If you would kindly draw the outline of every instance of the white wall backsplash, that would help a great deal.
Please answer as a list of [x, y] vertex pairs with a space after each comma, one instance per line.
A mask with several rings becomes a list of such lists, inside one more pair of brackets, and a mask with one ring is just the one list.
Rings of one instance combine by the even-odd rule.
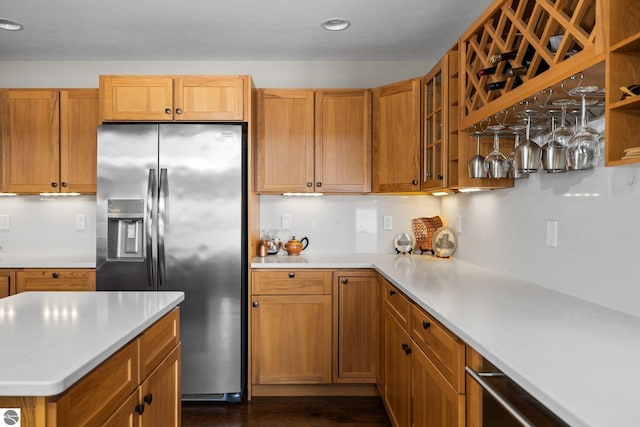
[[[280, 237], [285, 242], [293, 235], [299, 239], [307, 235], [310, 242], [304, 253], [394, 253], [394, 238], [398, 233], [407, 232], [413, 235], [411, 222], [412, 218], [438, 215], [440, 210], [440, 202], [437, 198], [429, 196], [388, 196], [378, 195], [302, 197], [272, 196], [262, 195], [260, 199], [260, 218], [261, 230], [281, 229], [281, 215], [287, 214], [291, 215], [292, 230], [280, 230]], [[383, 216], [392, 216], [393, 230], [383, 230]]]
[[[462, 232], [458, 236], [458, 248], [455, 257], [568, 294], [635, 315], [640, 317], [640, 166], [608, 168], [600, 167], [590, 171], [577, 171], [554, 175], [541, 173], [533, 174], [528, 178], [516, 181], [515, 188], [472, 194], [461, 194], [443, 198], [441, 204], [442, 214], [452, 222], [458, 214], [462, 217]], [[545, 234], [547, 220], [558, 220], [558, 248], [546, 247]]]
[[[31, 196], [0, 197], [0, 215], [9, 215], [10, 230], [0, 230], [0, 254], [23, 255], [82, 255], [95, 254], [95, 196], [59, 197], [45, 197], [37, 195]], [[76, 216], [79, 214], [85, 215], [85, 231], [76, 231]]]

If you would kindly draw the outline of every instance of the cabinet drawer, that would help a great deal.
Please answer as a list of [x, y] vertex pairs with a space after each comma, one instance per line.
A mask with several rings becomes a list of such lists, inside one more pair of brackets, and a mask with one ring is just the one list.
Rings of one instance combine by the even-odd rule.
[[62, 269], [52, 270], [35, 269], [19, 271], [16, 274], [16, 282], [17, 292], [34, 291], [95, 291], [95, 270], [89, 269]]
[[332, 271], [302, 270], [276, 270], [274, 271], [254, 271], [252, 275], [252, 293], [258, 295], [263, 295], [312, 294], [316, 295], [332, 293]]
[[409, 324], [411, 304], [409, 300], [393, 286], [385, 280], [384, 282], [383, 291], [384, 304], [396, 318], [398, 322], [405, 330], [409, 330]]
[[125, 400], [136, 388], [138, 384], [138, 340], [134, 340], [100, 365], [73, 386], [56, 402], [51, 404], [56, 420], [56, 425], [60, 426], [83, 425], [101, 425]]
[[140, 344], [140, 376], [142, 382], [152, 371], [179, 343], [180, 329], [179, 308], [175, 308], [174, 310], [163, 317], [146, 330], [139, 338]]
[[425, 353], [433, 364], [447, 381], [460, 393], [464, 393], [464, 378], [465, 346], [458, 338], [447, 330], [432, 317], [413, 304], [411, 311], [411, 337], [416, 343]]

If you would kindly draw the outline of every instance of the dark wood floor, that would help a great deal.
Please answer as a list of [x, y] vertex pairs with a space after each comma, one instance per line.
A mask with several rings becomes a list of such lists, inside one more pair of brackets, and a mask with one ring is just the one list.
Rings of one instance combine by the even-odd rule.
[[235, 404], [231, 403], [185, 402], [182, 406], [182, 427], [210, 426], [229, 427], [261, 426], [268, 427], [295, 427], [299, 426], [312, 427], [339, 426], [378, 427], [391, 426], [380, 397], [254, 397], [252, 401]]

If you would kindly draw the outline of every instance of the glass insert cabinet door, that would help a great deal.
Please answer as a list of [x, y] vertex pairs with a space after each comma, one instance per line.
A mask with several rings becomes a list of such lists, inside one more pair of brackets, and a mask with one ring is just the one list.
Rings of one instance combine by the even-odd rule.
[[424, 79], [423, 88], [424, 91], [423, 96], [424, 104], [423, 108], [424, 120], [423, 163], [422, 189], [425, 190], [441, 188], [447, 184], [444, 182], [445, 172], [443, 166], [444, 162], [443, 137], [443, 104], [442, 69], [441, 65], [437, 65]]

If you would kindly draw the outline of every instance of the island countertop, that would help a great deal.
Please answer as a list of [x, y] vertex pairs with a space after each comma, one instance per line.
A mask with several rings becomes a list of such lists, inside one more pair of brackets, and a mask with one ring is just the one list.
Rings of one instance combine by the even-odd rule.
[[255, 269], [274, 268], [296, 269], [307, 268], [346, 269], [370, 268], [375, 270], [555, 413], [572, 426], [640, 426], [640, 407], [637, 403], [637, 386], [640, 382], [640, 318], [626, 314], [540, 286], [500, 274], [485, 268], [456, 259], [438, 259], [428, 255], [319, 254], [296, 256], [271, 256], [254, 259], [250, 266]]
[[166, 314], [184, 300], [184, 292], [24, 292], [0, 300], [0, 334], [3, 348], [0, 354], [0, 396], [53, 396], [61, 393]]

